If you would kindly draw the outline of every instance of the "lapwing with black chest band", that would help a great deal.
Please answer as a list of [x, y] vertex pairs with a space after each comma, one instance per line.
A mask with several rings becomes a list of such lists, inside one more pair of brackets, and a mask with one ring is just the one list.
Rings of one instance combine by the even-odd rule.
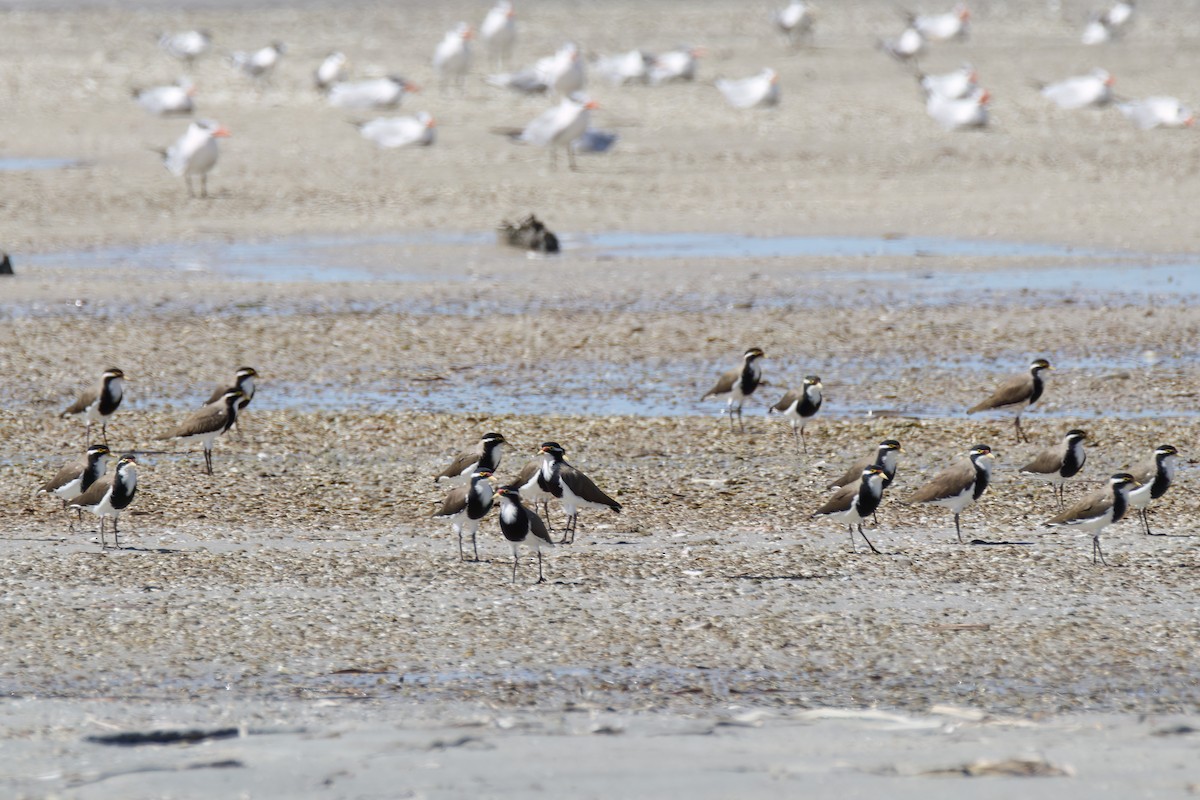
[[466, 558], [463, 544], [464, 530], [468, 530], [471, 537], [474, 561], [478, 562], [477, 533], [482, 520], [492, 508], [494, 503], [494, 491], [490, 480], [492, 473], [486, 470], [480, 470], [472, 473], [469, 484], [456, 487], [446, 496], [441, 509], [431, 516], [450, 519], [452, 527], [458, 535], [460, 559], [465, 562]]
[[1042, 451], [1035, 459], [1020, 469], [1021, 474], [1036, 477], [1050, 482], [1054, 489], [1054, 494], [1059, 508], [1065, 508], [1065, 482], [1079, 473], [1085, 465], [1087, 455], [1084, 446], [1087, 434], [1081, 429], [1069, 430], [1059, 445]]
[[1054, 369], [1046, 359], [1040, 357], [1031, 363], [1027, 372], [1013, 376], [1000, 385], [990, 397], [966, 410], [968, 415], [982, 411], [1006, 409], [1015, 409], [1016, 413], [1014, 421], [1018, 442], [1029, 441], [1022, 430], [1020, 418], [1022, 413], [1042, 396], [1045, 384], [1042, 371]]
[[251, 367], [241, 367], [236, 371], [234, 384], [230, 386], [220, 386], [216, 388], [207, 400], [205, 405], [214, 403], [221, 399], [228, 390], [235, 389], [241, 390], [243, 396], [238, 403], [237, 417], [234, 424], [239, 432], [239, 439], [243, 423], [243, 414], [254, 397], [256, 390], [257, 371]]
[[103, 441], [107, 445], [106, 430], [107, 422], [120, 405], [123, 398], [125, 376], [122, 370], [117, 368], [108, 368], [102, 375], [98, 384], [92, 388], [83, 391], [75, 402], [61, 413], [60, 417], [81, 415], [85, 421], [87, 444], [91, 445], [90, 434], [92, 424], [101, 423]]
[[[863, 470], [870, 466], [875, 466], [884, 471], [883, 487], [885, 491], [892, 484], [898, 465], [899, 455], [904, 452], [898, 440], [888, 439], [880, 442], [874, 454], [864, 456], [856, 461], [836, 480], [827, 485], [826, 489], [834, 489], [859, 484]], [[872, 515], [876, 524], [878, 524], [877, 512]]]
[[1140, 469], [1132, 473], [1140, 485], [1129, 493], [1129, 502], [1132, 507], [1138, 510], [1146, 535], [1152, 535], [1148, 518], [1148, 507], [1152, 501], [1161, 498], [1170, 487], [1174, 479], [1178, 451], [1173, 445], [1161, 445], [1155, 449], [1152, 460]]
[[938, 474], [907, 499], [908, 504], [929, 504], [948, 508], [953, 512], [957, 535], [960, 543], [964, 542], [961, 531], [960, 516], [963, 510], [981, 497], [989, 486], [994, 457], [992, 450], [988, 445], [976, 445], [968, 453], [966, 457]]
[[118, 523], [119, 514], [133, 502], [137, 488], [136, 456], [125, 453], [117, 462], [115, 473], [111, 478], [105, 477], [96, 481], [83, 493], [68, 502], [68, 508], [82, 511], [86, 510], [100, 517], [100, 536], [102, 550], [107, 548], [104, 532], [106, 518], [112, 517], [114, 548], [120, 549]]
[[884, 478], [884, 473], [881, 468], [871, 465], [862, 470], [859, 481], [839, 488], [812, 516], [817, 517], [824, 517], [847, 523], [853, 549], [857, 553], [854, 535], [856, 526], [858, 532], [874, 553], [881, 553], [866, 536], [861, 523], [876, 511], [882, 499]]
[[486, 471], [494, 473], [499, 469], [503, 449], [507, 442], [502, 434], [493, 432], [485, 434], [474, 448], [462, 452], [440, 473], [434, 477], [435, 484], [446, 478], [453, 483], [469, 481], [475, 471]]
[[584, 508], [609, 509], [617, 513], [621, 512], [621, 504], [599, 489], [589, 477], [565, 461], [565, 449], [556, 442], [547, 442], [540, 447], [540, 462], [534, 475], [528, 475], [529, 465], [518, 479], [518, 485], [523, 496], [535, 501], [547, 502], [550, 497], [560, 500], [566, 517], [561, 543], [572, 543], [577, 528], [578, 512]]
[[1100, 536], [1103, 529], [1124, 518], [1130, 506], [1129, 494], [1140, 485], [1130, 473], [1116, 473], [1110, 479], [1106, 488], [1083, 499], [1076, 504], [1044, 523], [1046, 527], [1061, 526], [1073, 527], [1086, 531], [1091, 535], [1093, 543], [1093, 565], [1098, 559], [1104, 566], [1108, 566], [1100, 546]]
[[182, 424], [155, 438], [159, 440], [178, 439], [183, 442], [199, 441], [202, 445], [205, 459], [206, 473], [212, 476], [212, 449], [217, 438], [228, 430], [236, 421], [239, 405], [243, 395], [239, 388], [227, 389], [221, 397], [193, 413]]
[[107, 445], [97, 443], [89, 446], [83, 458], [66, 464], [48, 481], [39, 489], [39, 493], [53, 493], [61, 499], [65, 511], [69, 501], [85, 493], [94, 483], [105, 475], [111, 452]]
[[512, 583], [516, 583], [516, 579], [520, 545], [524, 544], [535, 551], [538, 559], [539, 583], [544, 583], [542, 548], [554, 547], [545, 526], [536, 513], [522, 504], [518, 487], [508, 486], [496, 490], [500, 505], [499, 514], [501, 531], [505, 538], [511, 545], [513, 553]]
[[745, 431], [742, 415], [742, 406], [746, 398], [753, 394], [761, 382], [762, 377], [761, 366], [758, 361], [765, 356], [765, 352], [756, 346], [745, 351], [741, 365], [723, 374], [712, 388], [702, 396], [701, 401], [711, 397], [728, 396], [727, 409], [732, 431], [733, 425], [733, 415], [737, 415], [741, 431]]
[[807, 423], [820, 410], [823, 400], [823, 384], [818, 376], [810, 375], [805, 377], [801, 386], [788, 391], [781, 400], [769, 409], [767, 413], [779, 413], [790, 422], [794, 439], [797, 444], [801, 444], [804, 452], [808, 452], [804, 431]]

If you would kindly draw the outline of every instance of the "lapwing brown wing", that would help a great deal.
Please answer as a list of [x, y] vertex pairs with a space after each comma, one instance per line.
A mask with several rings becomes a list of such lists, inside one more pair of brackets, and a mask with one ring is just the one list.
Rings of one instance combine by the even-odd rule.
[[84, 390], [73, 404], [68, 407], [61, 413], [59, 417], [82, 416], [85, 422], [86, 445], [91, 443], [90, 435], [92, 424], [101, 423], [102, 437], [107, 445], [106, 428], [107, 422], [120, 405], [124, 395], [125, 374], [118, 367], [105, 370], [97, 384], [91, 388]]
[[[105, 475], [111, 452], [108, 446], [101, 443], [97, 443], [89, 446], [82, 458], [66, 464], [48, 481], [40, 487], [39, 493], [52, 493], [61, 499], [65, 511], [69, 501], [85, 493], [94, 483]], [[68, 514], [69, 527], [72, 523]], [[81, 520], [82, 511], [78, 512]]]
[[1042, 371], [1054, 369], [1046, 359], [1040, 357], [1031, 363], [1027, 372], [1012, 376], [998, 387], [990, 397], [966, 410], [968, 415], [984, 411], [1006, 409], [1015, 409], [1016, 413], [1014, 423], [1018, 442], [1028, 441], [1021, 426], [1020, 418], [1022, 413], [1042, 396], [1045, 386]]
[[244, 423], [244, 412], [255, 396], [257, 381], [259, 375], [253, 367], [244, 366], [239, 368], [235, 374], [235, 379], [232, 386], [218, 386], [209, 397], [205, 405], [214, 403], [221, 399], [228, 390], [237, 389], [244, 394], [238, 405], [238, 411], [234, 426], [238, 432], [240, 438]]
[[1130, 473], [1118, 473], [1111, 476], [1107, 487], [1084, 498], [1077, 503], [1044, 523], [1046, 527], [1063, 526], [1073, 527], [1086, 531], [1091, 535], [1093, 544], [1093, 565], [1098, 559], [1104, 566], [1108, 566], [1100, 545], [1100, 535], [1105, 528], [1123, 519], [1130, 507], [1129, 494], [1140, 485]]
[[1076, 475], [1083, 469], [1087, 456], [1084, 446], [1087, 435], [1082, 429], [1072, 429], [1066, 433], [1062, 441], [1057, 445], [1042, 451], [1032, 461], [1021, 468], [1020, 473], [1051, 482], [1054, 489], [1054, 496], [1060, 509], [1065, 507], [1065, 482]]
[[207, 474], [212, 475], [212, 448], [217, 438], [228, 430], [235, 423], [242, 394], [241, 390], [235, 388], [227, 390], [221, 397], [189, 415], [180, 425], [154, 438], [161, 440], [176, 439], [188, 443], [196, 441], [202, 443]]
[[464, 531], [469, 531], [473, 550], [473, 560], [478, 563], [477, 534], [482, 520], [494, 505], [494, 492], [490, 480], [492, 473], [483, 469], [473, 473], [468, 484], [455, 487], [445, 497], [441, 508], [431, 516], [438, 518], [448, 518], [458, 537], [460, 560], [466, 560], [463, 543]]
[[538, 583], [544, 583], [542, 548], [554, 546], [545, 526], [537, 514], [522, 504], [518, 487], [508, 486], [496, 490], [500, 505], [499, 514], [501, 531], [505, 538], [511, 545], [513, 553], [512, 583], [516, 583], [520, 544], [524, 544], [536, 552], [538, 560]]
[[910, 504], [928, 504], [949, 508], [954, 514], [954, 519], [959, 542], [963, 543], [960, 521], [962, 511], [982, 496], [988, 487], [995, 454], [988, 445], [976, 445], [968, 452], [967, 456], [936, 475], [906, 500]]
[[823, 401], [823, 384], [818, 376], [810, 375], [805, 377], [801, 386], [789, 390], [780, 401], [768, 409], [768, 414], [779, 413], [790, 423], [795, 443], [801, 445], [804, 453], [808, 453], [805, 435], [805, 427], [808, 421], [819, 412]]
[[469, 481], [473, 472], [480, 471], [497, 472], [499, 468], [503, 449], [507, 442], [502, 434], [491, 432], [485, 434], [476, 446], [457, 455], [447, 468], [434, 477], [435, 484], [446, 478], [452, 482]]
[[1150, 462], [1132, 473], [1140, 485], [1129, 493], [1130, 506], [1137, 509], [1146, 535], [1161, 535], [1151, 533], [1148, 513], [1151, 502], [1164, 496], [1174, 481], [1177, 460], [1179, 452], [1175, 446], [1167, 444], [1157, 447]]
[[863, 531], [862, 522], [876, 511], [881, 501], [883, 492], [884, 473], [880, 467], [869, 465], [861, 472], [859, 481], [839, 488], [833, 494], [812, 516], [823, 517], [847, 523], [853, 551], [857, 552], [854, 536], [855, 528], [874, 554], [881, 554]]
[[762, 379], [761, 366], [757, 361], [766, 355], [759, 347], [753, 347], [745, 351], [740, 365], [723, 374], [712, 388], [702, 396], [700, 400], [728, 395], [727, 410], [730, 419], [731, 431], [733, 427], [733, 414], [737, 414], [741, 432], [745, 430], [742, 418], [742, 406], [745, 400], [755, 392]]
[[86, 510], [97, 515], [100, 519], [100, 534], [102, 550], [107, 548], [104, 532], [105, 526], [105, 519], [111, 517], [115, 549], [120, 549], [118, 521], [119, 514], [131, 504], [136, 494], [137, 484], [136, 457], [131, 454], [125, 454], [118, 459], [115, 472], [112, 477], [103, 477], [93, 483], [84, 493], [68, 502], [68, 509]]

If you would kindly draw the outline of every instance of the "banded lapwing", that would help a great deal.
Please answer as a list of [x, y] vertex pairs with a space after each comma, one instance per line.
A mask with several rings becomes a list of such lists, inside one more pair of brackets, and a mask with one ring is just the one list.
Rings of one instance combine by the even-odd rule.
[[82, 392], [74, 403], [61, 413], [60, 417], [82, 415], [85, 421], [87, 444], [90, 445], [90, 431], [93, 424], [100, 423], [102, 427], [102, 436], [106, 445], [106, 423], [120, 405], [123, 398], [124, 384], [126, 379], [122, 370], [117, 368], [108, 368], [102, 375], [97, 385]]
[[485, 434], [474, 448], [462, 452], [440, 473], [434, 477], [435, 484], [445, 477], [452, 482], [469, 481], [475, 471], [486, 471], [494, 473], [498, 470], [502, 455], [502, 451], [507, 442], [502, 434], [493, 432]]
[[1161, 498], [1170, 487], [1174, 479], [1178, 451], [1173, 445], [1161, 445], [1155, 449], [1152, 460], [1136, 471], [1132, 473], [1140, 485], [1129, 493], [1129, 502], [1132, 507], [1138, 510], [1146, 535], [1152, 535], [1148, 519], [1148, 507], [1152, 501]]
[[882, 499], [884, 476], [883, 469], [872, 465], [862, 470], [859, 481], [839, 488], [812, 516], [817, 517], [825, 517], [846, 523], [850, 534], [852, 550], [857, 552], [854, 536], [855, 528], [874, 553], [880, 553], [866, 536], [861, 523], [876, 511]]
[[68, 501], [85, 493], [94, 483], [105, 475], [111, 451], [107, 445], [100, 443], [90, 445], [82, 458], [65, 464], [52, 478], [40, 487], [39, 493], [53, 493], [61, 499], [65, 511], [67, 507]]
[[798, 444], [802, 444], [804, 453], [808, 453], [804, 431], [807, 423], [820, 410], [823, 400], [823, 384], [818, 376], [810, 375], [805, 377], [801, 386], [789, 390], [780, 401], [768, 409], [768, 414], [780, 413], [790, 422], [794, 439]]
[[167, 432], [154, 438], [159, 440], [178, 439], [183, 442], [199, 441], [202, 445], [205, 459], [206, 473], [212, 476], [212, 449], [217, 438], [228, 430], [235, 423], [240, 402], [244, 393], [239, 389], [233, 388], [225, 391], [221, 397], [191, 414], [184, 422]]
[[920, 503], [948, 507], [954, 514], [954, 519], [959, 542], [963, 543], [959, 516], [963, 510], [982, 496], [988, 487], [994, 458], [991, 448], [986, 445], [976, 445], [968, 453], [966, 457], [938, 474], [907, 499], [908, 504]]
[[519, 489], [513, 485], [496, 490], [500, 503], [499, 514], [501, 530], [506, 540], [511, 544], [513, 555], [512, 583], [516, 582], [517, 567], [519, 558], [519, 547], [522, 543], [533, 549], [537, 554], [539, 575], [537, 583], [545, 582], [542, 565], [543, 558], [541, 551], [543, 547], [553, 547], [553, 543], [549, 536], [546, 528], [539, 516], [521, 503]]
[[714, 396], [728, 395], [727, 409], [730, 419], [731, 431], [733, 426], [733, 414], [737, 414], [741, 429], [744, 433], [744, 423], [742, 419], [742, 406], [745, 399], [752, 395], [761, 382], [761, 366], [757, 361], [766, 355], [759, 347], [753, 347], [745, 351], [740, 365], [723, 374], [712, 388], [702, 396], [701, 401]]
[[1021, 474], [1032, 476], [1048, 481], [1052, 484], [1055, 498], [1059, 508], [1065, 508], [1065, 482], [1079, 473], [1085, 464], [1087, 455], [1084, 446], [1087, 434], [1081, 429], [1072, 429], [1066, 433], [1061, 443], [1043, 451], [1032, 461], [1020, 469]]
[[1041, 372], [1054, 369], [1045, 358], [1038, 358], [1030, 364], [1028, 372], [1013, 376], [1000, 385], [990, 397], [966, 410], [968, 415], [982, 411], [1002, 409], [1016, 409], [1014, 421], [1018, 441], [1028, 441], [1022, 429], [1020, 421], [1021, 413], [1034, 403], [1042, 396], [1044, 389], [1044, 381]]
[[454, 531], [458, 534], [460, 560], [466, 560], [463, 544], [464, 529], [469, 530], [472, 542], [474, 561], [479, 561], [477, 546], [477, 534], [481, 521], [492, 508], [494, 501], [494, 492], [490, 479], [493, 474], [485, 469], [472, 473], [469, 484], [456, 487], [447, 494], [440, 510], [431, 515], [436, 518], [448, 518]]
[[235, 374], [235, 380], [232, 386], [218, 386], [206, 401], [206, 405], [216, 402], [222, 398], [225, 393], [231, 389], [238, 389], [243, 393], [243, 397], [238, 403], [238, 411], [235, 425], [240, 433], [242, 429], [243, 413], [255, 395], [258, 372], [252, 367], [245, 366], [239, 368]]
[[862, 471], [869, 466], [876, 466], [882, 469], [885, 477], [884, 488], [888, 487], [894, 478], [897, 469], [899, 455], [904, 452], [898, 440], [892, 439], [887, 439], [880, 442], [874, 453], [862, 457], [855, 462], [836, 480], [827, 485], [827, 489], [837, 488], [858, 482], [861, 478]]
[[137, 484], [136, 457], [131, 454], [124, 454], [118, 459], [114, 476], [97, 479], [84, 493], [68, 501], [68, 509], [85, 510], [90, 511], [100, 517], [100, 534], [102, 550], [107, 547], [104, 533], [105, 519], [110, 516], [113, 520], [114, 547], [119, 549], [118, 515], [131, 504], [136, 494]]
[[528, 475], [528, 465], [517, 480], [522, 496], [547, 502], [550, 497], [557, 498], [562, 504], [566, 517], [561, 543], [572, 543], [577, 526], [578, 511], [583, 508], [607, 508], [617, 513], [621, 513], [621, 504], [599, 489], [589, 477], [565, 461], [565, 449], [555, 442], [547, 442], [540, 447], [540, 462], [534, 475]]
[[1100, 545], [1100, 535], [1104, 528], [1124, 518], [1130, 506], [1129, 494], [1140, 485], [1130, 473], [1116, 473], [1110, 479], [1106, 488], [1090, 495], [1043, 524], [1048, 527], [1057, 526], [1071, 526], [1087, 531], [1093, 539], [1093, 565], [1098, 557], [1101, 563], [1107, 566]]

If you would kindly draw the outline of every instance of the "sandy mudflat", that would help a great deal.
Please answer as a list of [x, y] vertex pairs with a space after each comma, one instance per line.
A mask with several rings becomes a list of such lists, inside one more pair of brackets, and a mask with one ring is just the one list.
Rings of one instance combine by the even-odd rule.
[[[1189, 92], [1200, 24], [1182, 2], [1155, 3], [1126, 42], [1100, 51], [1078, 47], [1075, 28], [1035, 3], [979, 4], [973, 41], [936, 49], [927, 70], [973, 61], [996, 97], [993, 131], [947, 136], [923, 116], [911, 78], [869, 46], [898, 19], [890, 2], [826, 8], [814, 49], [788, 55], [755, 10], [719, 3], [522, 3], [521, 61], [545, 54], [570, 34], [592, 52], [697, 42], [709, 47], [700, 84], [660, 89], [595, 87], [601, 125], [621, 132], [619, 148], [570, 174], [486, 131], [532, 118], [547, 102], [496, 93], [474, 76], [465, 95], [439, 92], [426, 60], [443, 29], [483, 12], [478, 4], [271, 4], [250, 9], [151, 2], [114, 8], [81, 3], [48, 13], [21, 2], [3, 15], [10, 42], [0, 54], [0, 155], [83, 159], [76, 169], [1, 173], [4, 239], [19, 276], [0, 280], [0, 692], [0, 794], [12, 797], [655, 797], [959, 795], [999, 796], [1179, 797], [1196, 792], [1200, 688], [1194, 452], [1200, 323], [1190, 276], [1196, 187], [1193, 131], [1134, 132], [1113, 110], [1069, 114], [1045, 108], [1027, 82], [1107, 66], [1128, 95]], [[527, 556], [512, 586], [510, 553], [490, 517], [479, 537], [483, 563], [460, 563], [448, 524], [428, 519], [443, 493], [430, 479], [455, 452], [493, 429], [514, 442], [499, 476], [508, 477], [548, 438], [625, 506], [622, 515], [584, 511], [577, 541], [549, 554], [543, 586]], [[200, 108], [233, 128], [207, 202], [188, 200], [145, 148], [171, 141], [185, 123], [146, 117], [126, 99], [129, 87], [177, 75], [153, 43], [158, 30], [208, 26], [224, 51], [283, 38], [292, 49], [273, 85], [256, 94], [214, 57], [196, 67]], [[1039, 527], [1054, 511], [1049, 489], [1016, 471], [1071, 426], [1090, 432], [1090, 460], [1071, 500], [1169, 441], [1184, 453], [1176, 487], [1151, 511], [1155, 537], [1126, 520], [1102, 539], [1112, 568], [1093, 567], [1089, 539]], [[141, 452], [139, 498], [121, 521], [123, 550], [105, 552], [35, 488], [83, 446], [83, 426], [55, 415], [108, 364], [130, 374], [129, 397], [107, 432], [115, 450]], [[405, 109], [434, 112], [442, 138], [428, 151], [375, 152], [306, 83], [317, 58], [339, 46], [363, 73], [400, 71], [428, 87]], [[657, 258], [587, 244], [619, 231], [876, 237], [879, 253]], [[845, 464], [889, 436], [907, 452], [871, 537], [885, 555], [853, 554], [844, 529], [809, 517]], [[242, 431], [217, 442], [213, 477], [203, 475], [199, 453], [153, 439], [246, 362], [264, 376]], [[949, 512], [899, 502], [975, 441], [1000, 453], [993, 490], [962, 516], [969, 545], [958, 544]], [[1049, 391], [1024, 421], [1033, 443], [1014, 444], [1010, 416], [965, 417], [962, 410], [1039, 354], [1056, 364]], [[733, 435], [703, 390], [751, 344], [765, 348], [768, 384], [746, 406], [747, 435]], [[767, 62], [782, 72], [785, 102], [776, 112], [732, 114], [717, 103], [712, 76], [749, 74]], [[573, 246], [558, 260], [531, 260], [486, 241], [499, 219], [539, 211]], [[812, 372], [823, 377], [828, 399], [803, 455], [765, 406]], [[115, 748], [86, 739], [111, 733], [232, 729], [240, 735], [201, 743]], [[930, 250], [889, 256], [881, 243], [935, 236]], [[937, 238], [991, 242], [995, 249], [948, 256]], [[1043, 243], [1044, 253], [1002, 243]]]

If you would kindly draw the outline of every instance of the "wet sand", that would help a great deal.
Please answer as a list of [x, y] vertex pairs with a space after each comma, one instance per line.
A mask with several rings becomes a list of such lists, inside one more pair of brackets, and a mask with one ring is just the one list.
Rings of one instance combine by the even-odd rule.
[[[545, 101], [512, 99], [473, 82], [465, 97], [437, 92], [424, 53], [467, 10], [303, 7], [232, 12], [120, 9], [9, 13], [14, 42], [0, 94], [22, 111], [2, 128], [0, 153], [85, 158], [84, 168], [7, 174], [5, 248], [30, 255], [0, 287], [0, 442], [0, 579], [7, 613], [0, 639], [6, 795], [20, 797], [245, 796], [573, 796], [888, 795], [962, 791], [948, 775], [1029, 769], [1047, 778], [972, 781], [982, 797], [1084, 790], [1103, 796], [1185, 796], [1200, 784], [1191, 758], [1197, 724], [1195, 479], [1197, 318], [1193, 293], [1176, 284], [1145, 292], [1142, 268], [1191, 251], [1190, 132], [1134, 133], [1111, 110], [1071, 116], [1042, 108], [1012, 58], [1031, 51], [1039, 75], [1089, 68], [1099, 52], [1052, 48], [1074, 29], [1057, 21], [1029, 34], [1012, 6], [979, 9], [975, 41], [937, 51], [930, 70], [969, 58], [997, 80], [996, 131], [948, 137], [924, 119], [907, 75], [863, 44], [894, 25], [894, 9], [882, 3], [829, 15], [815, 51], [787, 55], [758, 18], [712, 4], [688, 5], [678, 26], [714, 51], [703, 75], [750, 73], [767, 53], [785, 75], [784, 107], [763, 115], [726, 114], [709, 86], [595, 91], [623, 142], [571, 175], [485, 131], [536, 114]], [[444, 491], [429, 478], [485, 430], [500, 430], [515, 444], [499, 471], [508, 478], [549, 438], [625, 507], [620, 515], [584, 510], [576, 543], [554, 548], [542, 586], [527, 555], [512, 586], [510, 552], [490, 518], [479, 536], [483, 563], [460, 563], [448, 523], [429, 519]], [[885, 236], [892, 234], [1104, 247], [1120, 254], [647, 258], [578, 249], [540, 261], [472, 237], [531, 209], [568, 235], [629, 230]], [[208, 202], [188, 201], [141, 145], [167, 142], [183, 124], [144, 118], [124, 97], [134, 80], [175, 70], [152, 45], [155, 31], [207, 24], [230, 48], [285, 37], [296, 56], [260, 98], [212, 58], [197, 68], [204, 111], [234, 127]], [[1016, 470], [1072, 426], [1090, 431], [1090, 459], [1072, 500], [1169, 441], [1184, 451], [1177, 486], [1152, 510], [1153, 537], [1126, 520], [1103, 536], [1110, 569], [1092, 565], [1089, 539], [1040, 527], [1054, 512], [1050, 489]], [[71, 532], [58, 502], [33, 491], [84, 444], [81, 424], [55, 416], [110, 363], [130, 374], [129, 397], [108, 428], [113, 449], [141, 451], [139, 497], [121, 523], [123, 550], [102, 553], [92, 531]], [[321, 31], [344, 30], [357, 62], [410, 71], [444, 128], [432, 150], [378, 154], [306, 88], [309, 63], [333, 45]], [[870, 537], [885, 555], [853, 553], [844, 528], [810, 516], [846, 463], [892, 436], [907, 452]], [[247, 362], [264, 376], [241, 432], [218, 440], [210, 478], [198, 453], [153, 439]], [[1156, 10], [1127, 42], [1101, 52], [1111, 71], [1164, 93], [1190, 68], [1189, 20], [1172, 25]], [[187, 243], [257, 241], [293, 253], [292, 233], [338, 237], [318, 264], [347, 280], [241, 278]], [[995, 485], [962, 519], [970, 545], [958, 544], [949, 512], [899, 502], [973, 443], [999, 451]], [[593, 50], [677, 41], [627, 41], [635, 6], [533, 6], [522, 56], [538, 55], [581, 26]], [[1032, 444], [1014, 444], [1010, 415], [963, 415], [1002, 378], [1043, 354], [1057, 365], [1046, 395], [1024, 419]], [[698, 397], [751, 344], [765, 348], [767, 385], [746, 404], [747, 435], [731, 434], [717, 402]], [[800, 454], [785, 424], [763, 413], [789, 383], [817, 372], [828, 397]], [[84, 738], [122, 732], [227, 728], [241, 735], [200, 744], [114, 748]], [[1049, 268], [1079, 271], [1081, 285], [1025, 292], [1002, 277]], [[162, 260], [87, 255], [89, 246], [141, 247], [168, 242]], [[1088, 290], [1098, 265], [1130, 264], [1129, 279]], [[64, 36], [100, 31], [92, 52], [71, 51]], [[868, 90], [862, 108], [839, 106], [843, 91]]]

